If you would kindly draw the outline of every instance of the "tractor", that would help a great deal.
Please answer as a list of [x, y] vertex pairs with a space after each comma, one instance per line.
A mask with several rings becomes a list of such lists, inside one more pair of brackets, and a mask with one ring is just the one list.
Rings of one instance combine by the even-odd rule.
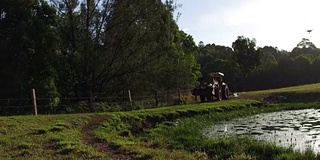
[[203, 102], [208, 101], [212, 101], [214, 96], [215, 98], [216, 96], [216, 100], [220, 101], [224, 99], [228, 99], [230, 94], [229, 88], [228, 88], [227, 84], [222, 81], [222, 76], [223, 78], [224, 74], [220, 72], [216, 72], [214, 73], [210, 73], [209, 76], [212, 77], [212, 83], [206, 84], [208, 83], [205, 83], [193, 89], [192, 94], [195, 96], [200, 96], [200, 101]]

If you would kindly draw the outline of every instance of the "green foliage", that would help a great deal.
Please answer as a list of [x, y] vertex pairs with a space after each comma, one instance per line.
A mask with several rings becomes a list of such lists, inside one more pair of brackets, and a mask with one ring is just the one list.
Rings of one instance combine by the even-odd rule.
[[232, 46], [234, 50], [235, 54], [235, 62], [237, 63], [241, 74], [246, 77], [251, 73], [255, 71], [256, 67], [260, 64], [261, 54], [260, 50], [256, 50], [256, 40], [254, 39], [251, 40], [242, 36], [239, 36], [235, 42], [233, 42]]
[[224, 77], [224, 81], [229, 85], [227, 86], [234, 88], [238, 85], [236, 81], [235, 77], [237, 77], [238, 71], [235, 66], [234, 62], [232, 59], [234, 53], [230, 47], [221, 46], [213, 44], [207, 44], [207, 45], [200, 47], [199, 52], [197, 56], [197, 61], [200, 65], [200, 69], [202, 74], [202, 77], [198, 80], [202, 83], [206, 82], [207, 83], [211, 83], [212, 80], [208, 74], [214, 72], [219, 72], [217, 71], [223, 72], [226, 76]]
[[310, 40], [306, 38], [302, 38], [302, 39], [297, 45], [297, 47], [302, 48], [314, 48], [315, 50], [316, 47]]
[[[2, 96], [6, 97], [14, 95], [25, 96], [26, 93], [30, 93], [30, 88], [35, 88], [41, 91], [55, 92], [55, 84], [52, 84], [52, 80], [45, 79], [49, 77], [56, 78], [55, 70], [57, 59], [56, 54], [56, 49], [57, 45], [56, 41], [57, 37], [54, 29], [56, 25], [56, 20], [55, 10], [48, 5], [46, 1], [37, 1], [33, 0], [29, 1], [24, 1], [20, 0], [16, 1], [8, 1], [6, 0], [1, 2], [0, 10], [5, 12], [5, 16], [2, 18], [0, 26], [1, 26], [0, 31], [1, 38], [0, 43], [0, 48], [2, 51], [1, 65], [2, 65], [0, 73], [2, 77], [6, 77], [5, 79], [1, 79], [0, 83], [6, 86], [1, 86], [6, 94]], [[51, 87], [46, 87], [41, 84], [51, 83]]]
[[319, 159], [319, 155], [315, 154], [312, 150], [309, 149], [305, 151], [304, 152], [303, 154], [295, 153], [294, 154], [290, 153], [283, 153], [279, 155], [278, 155], [273, 159], [278, 160], [300, 160], [304, 159], [313, 160], [317, 160]]
[[262, 55], [261, 57], [260, 64], [257, 68], [260, 71], [265, 71], [273, 69], [277, 67], [278, 65], [277, 59], [275, 58], [279, 56], [278, 50], [272, 47], [266, 47], [260, 48], [259, 49]]
[[95, 112], [108, 112], [121, 111], [122, 109], [119, 105], [115, 104], [114, 105], [105, 103], [104, 102], [100, 102], [98, 103], [94, 103], [94, 107], [93, 107]]

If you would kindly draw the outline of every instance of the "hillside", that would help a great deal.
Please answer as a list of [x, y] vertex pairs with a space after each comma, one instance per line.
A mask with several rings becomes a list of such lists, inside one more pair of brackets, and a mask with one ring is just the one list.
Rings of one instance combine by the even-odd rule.
[[240, 98], [256, 99], [262, 101], [263, 101], [264, 98], [272, 96], [283, 96], [286, 100], [286, 102], [304, 102], [319, 101], [320, 99], [320, 83], [315, 83], [317, 84], [311, 84], [296, 86], [289, 87], [276, 89], [264, 90], [245, 92], [240, 93]]

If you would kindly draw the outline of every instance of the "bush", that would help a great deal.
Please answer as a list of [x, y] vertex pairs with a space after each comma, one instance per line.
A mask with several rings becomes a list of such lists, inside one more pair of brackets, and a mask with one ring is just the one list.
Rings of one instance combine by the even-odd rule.
[[105, 102], [97, 102], [99, 103], [94, 103], [93, 106], [94, 112], [115, 112], [120, 111], [122, 110], [121, 106], [120, 106], [117, 104], [109, 104]]

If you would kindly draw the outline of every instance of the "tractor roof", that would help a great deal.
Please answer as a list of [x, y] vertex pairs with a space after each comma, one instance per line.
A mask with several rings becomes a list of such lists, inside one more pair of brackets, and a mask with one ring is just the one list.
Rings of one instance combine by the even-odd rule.
[[209, 76], [214, 77], [223, 77], [225, 75], [223, 73], [219, 72], [215, 72], [213, 73], [209, 73]]

